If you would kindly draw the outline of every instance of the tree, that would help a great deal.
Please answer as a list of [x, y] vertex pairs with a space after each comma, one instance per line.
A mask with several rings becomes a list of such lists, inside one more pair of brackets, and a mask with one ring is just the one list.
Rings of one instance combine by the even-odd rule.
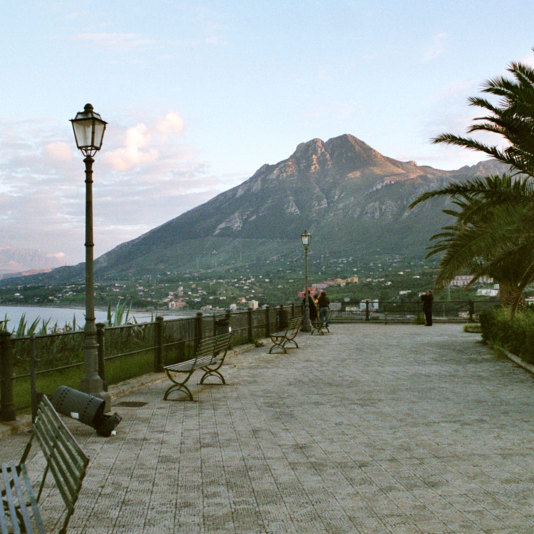
[[442, 189], [423, 194], [411, 205], [413, 206], [435, 196], [447, 195], [451, 196], [455, 209], [444, 210], [456, 220], [431, 238], [432, 244], [426, 257], [443, 252], [434, 285], [439, 289], [444, 289], [459, 272], [466, 270], [474, 276], [472, 284], [482, 276], [487, 275], [495, 279], [500, 285], [501, 300], [504, 305], [510, 306], [512, 317], [518, 306], [524, 305], [523, 290], [534, 278], [534, 192], [532, 180], [517, 180], [507, 175], [482, 178], [463, 184], [452, 184]]
[[436, 196], [450, 196], [456, 209], [443, 210], [454, 218], [454, 222], [432, 237], [428, 256], [442, 253], [436, 283], [437, 288], [444, 288], [461, 270], [469, 270], [474, 276], [473, 282], [483, 275], [491, 275], [500, 285], [502, 303], [510, 306], [512, 318], [518, 306], [524, 302], [523, 290], [534, 278], [534, 69], [519, 63], [512, 63], [508, 70], [514, 75], [512, 80], [501, 77], [486, 82], [483, 91], [501, 98], [496, 106], [484, 98], [470, 98], [470, 103], [489, 112], [487, 116], [476, 118], [468, 132], [485, 131], [498, 134], [507, 141], [508, 146], [503, 149], [495, 145], [487, 145], [473, 138], [444, 134], [433, 140], [437, 143], [447, 143], [483, 152], [510, 166], [510, 174], [491, 176], [462, 183], [455, 183], [439, 190], [423, 194], [412, 203], [411, 207]]
[[469, 128], [467, 132], [485, 131], [500, 135], [507, 143], [507, 148], [500, 148], [495, 145], [488, 145], [473, 138], [459, 136], [449, 133], [442, 134], [433, 140], [434, 143], [445, 143], [455, 145], [482, 152], [512, 167], [513, 171], [534, 177], [534, 69], [521, 63], [512, 63], [507, 70], [512, 74], [514, 79], [500, 77], [487, 81], [482, 91], [499, 98], [498, 105], [493, 104], [485, 98], [477, 97], [469, 97], [470, 104], [486, 111], [488, 115], [480, 117], [474, 119], [475, 123]]

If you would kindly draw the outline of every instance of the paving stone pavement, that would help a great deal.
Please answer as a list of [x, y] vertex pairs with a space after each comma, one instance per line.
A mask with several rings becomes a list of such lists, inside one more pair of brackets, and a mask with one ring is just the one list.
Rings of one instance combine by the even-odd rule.
[[[287, 355], [267, 355], [269, 344], [231, 357], [224, 373], [229, 384], [193, 386], [194, 402], [161, 400], [167, 383], [157, 381], [116, 400], [146, 402], [142, 407], [114, 407], [124, 417], [114, 437], [101, 438], [88, 426], [69, 420], [69, 425], [92, 460], [68, 531], [74, 533], [396, 533], [534, 533], [534, 443], [532, 427], [534, 376], [479, 343], [480, 335], [463, 333], [461, 325], [437, 324], [431, 328], [413, 325], [335, 324], [329, 336], [298, 335], [299, 349], [291, 349]], [[28, 436], [19, 434], [0, 440], [0, 458], [4, 459], [22, 447]], [[58, 506], [54, 496], [44, 501], [44, 514], [50, 523]]]

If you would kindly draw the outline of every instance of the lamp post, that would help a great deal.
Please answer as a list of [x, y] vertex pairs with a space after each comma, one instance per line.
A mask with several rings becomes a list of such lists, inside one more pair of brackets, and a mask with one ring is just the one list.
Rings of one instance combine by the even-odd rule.
[[311, 239], [311, 235], [309, 231], [305, 230], [301, 235], [302, 245], [303, 243], [305, 254], [305, 285], [304, 308], [304, 314], [303, 323], [301, 329], [304, 332], [311, 332], [312, 326], [310, 321], [308, 297], [309, 297], [308, 276], [308, 248], [310, 244]]
[[92, 166], [94, 161], [93, 157], [101, 147], [106, 125], [99, 114], [94, 112], [92, 104], [86, 104], [83, 112], [78, 112], [75, 118], [71, 120], [77, 147], [84, 154], [86, 191], [85, 232], [85, 311], [86, 319], [84, 331], [85, 335], [84, 351], [85, 363], [84, 376], [81, 383], [81, 390], [87, 393], [102, 398], [106, 404], [105, 412], [110, 410], [110, 397], [108, 393], [103, 391], [103, 380], [98, 374], [98, 347], [95, 322], [94, 301], [93, 251], [94, 247], [93, 234]]

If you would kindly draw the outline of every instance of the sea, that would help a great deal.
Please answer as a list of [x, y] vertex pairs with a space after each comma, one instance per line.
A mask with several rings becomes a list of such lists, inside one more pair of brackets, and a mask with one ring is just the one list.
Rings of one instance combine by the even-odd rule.
[[[3, 322], [7, 317], [8, 323], [6, 328], [10, 331], [16, 329], [23, 314], [27, 323], [30, 326], [36, 318], [46, 321], [50, 318], [49, 327], [57, 324], [59, 328], [63, 328], [67, 324], [72, 325], [74, 317], [76, 318], [76, 324], [82, 326], [85, 324], [85, 310], [81, 308], [46, 307], [30, 306], [10, 306], [0, 305], [0, 321]], [[151, 321], [153, 316], [150, 312], [142, 311], [130, 311], [129, 317], [134, 317], [139, 322], [146, 322]], [[95, 314], [96, 322], [107, 322], [107, 310], [95, 310]], [[158, 313], [160, 315], [166, 315]]]

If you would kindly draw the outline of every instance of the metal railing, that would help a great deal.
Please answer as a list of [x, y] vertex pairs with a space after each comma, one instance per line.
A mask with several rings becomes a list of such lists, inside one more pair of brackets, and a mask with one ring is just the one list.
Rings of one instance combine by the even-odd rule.
[[[371, 321], [388, 323], [399, 322], [417, 323], [423, 321], [424, 315], [421, 301], [387, 301], [379, 302], [368, 300], [348, 300], [341, 303], [331, 304], [332, 313], [330, 322], [352, 322]], [[445, 322], [473, 322], [480, 311], [491, 308], [499, 304], [497, 300], [488, 300], [480, 301], [470, 300], [438, 301], [433, 302], [433, 316], [435, 320]]]
[[[198, 313], [193, 317], [164, 320], [161, 316], [152, 322], [106, 328], [103, 323], [97, 323], [98, 359], [98, 370], [106, 390], [108, 385], [153, 371], [161, 371], [165, 365], [186, 359], [200, 339], [231, 330], [233, 346], [249, 343], [282, 329], [287, 325], [288, 318], [302, 314], [301, 306], [292, 305], [235, 312], [216, 313], [209, 315]], [[74, 388], [79, 386], [83, 374], [84, 358], [84, 331], [14, 338], [9, 332], [0, 332], [0, 420], [8, 421], [16, 419], [16, 413], [31, 408], [36, 411], [38, 392], [52, 394], [59, 385], [67, 385]]]

